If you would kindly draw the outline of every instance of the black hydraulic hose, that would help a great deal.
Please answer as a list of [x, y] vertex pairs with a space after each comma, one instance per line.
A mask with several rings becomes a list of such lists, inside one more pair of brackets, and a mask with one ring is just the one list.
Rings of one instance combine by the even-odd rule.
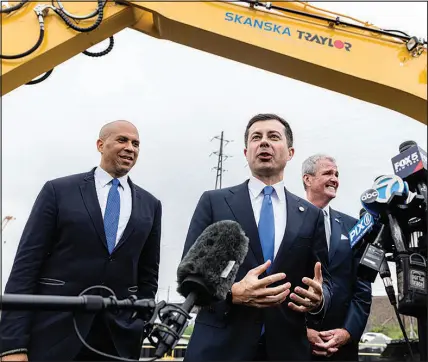
[[32, 80], [31, 81], [26, 83], [26, 85], [34, 85], [40, 83], [49, 77], [53, 71], [53, 69], [51, 69], [42, 76], [39, 78]]
[[91, 57], [100, 57], [110, 53], [114, 46], [114, 39], [112, 35], [109, 39], [109, 46], [104, 51], [98, 52], [97, 53], [88, 51], [83, 51], [83, 55], [84, 54]]
[[392, 33], [394, 32], [404, 34], [402, 35], [409, 37], [410, 39], [410, 36], [406, 33], [402, 31], [398, 30], [390, 29], [382, 29], [386, 32]]
[[6, 14], [10, 13], [19, 9], [29, 1], [30, 0], [22, 0], [21, 2], [15, 5], [8, 8], [2, 9], [4, 8], [0, 8], [0, 13], [6, 13]]
[[39, 48], [43, 41], [44, 37], [45, 30], [44, 27], [44, 17], [47, 13], [47, 8], [43, 5], [37, 5], [34, 9], [35, 12], [38, 19], [40, 30], [39, 37], [36, 43], [33, 47], [26, 51], [20, 54], [14, 55], [6, 55], [0, 54], [0, 58], [3, 59], [9, 59], [7, 60], [18, 59], [24, 57], [32, 53]]
[[97, 15], [99, 11], [98, 7], [91, 13], [87, 15], [79, 16], [81, 15], [75, 15], [68, 12], [62, 4], [60, 0], [52, 0], [51, 2], [54, 7], [55, 7], [55, 2], [57, 3], [60, 9], [64, 14], [70, 18], [78, 20], [83, 20], [91, 18]]
[[[0, 54], [0, 59], [9, 59], [9, 60], [22, 58], [32, 53], [38, 49], [44, 40], [44, 35], [45, 31], [44, 26], [44, 17], [47, 13], [49, 9], [55, 11], [68, 26], [77, 31], [82, 32], [89, 32], [97, 28], [101, 23], [103, 19], [103, 12], [108, 0], [98, 0], [98, 6], [96, 10], [89, 15], [81, 16], [71, 14], [66, 11], [59, 0], [57, 2], [61, 9], [56, 8], [54, 5], [54, 0], [51, 1], [53, 6], [39, 5], [34, 8], [34, 10], [38, 16], [40, 29], [39, 37], [35, 45], [30, 49], [22, 53], [14, 55], [4, 55]], [[82, 28], [75, 25], [71, 22], [69, 18], [77, 20], [87, 19], [96, 15], [98, 15], [96, 22], [91, 26], [87, 28]], [[96, 52], [84, 51], [83, 54], [93, 57], [100, 57], [110, 53], [114, 46], [114, 39], [112, 35], [109, 39], [109, 45], [104, 51]], [[43, 75], [26, 83], [26, 85], [33, 85], [38, 84], [47, 79], [53, 73], [53, 68]], [[12, 13], [20, 8], [30, 0], [23, 0], [18, 4], [6, 9], [1, 9], [1, 13]]]
[[43, 24], [40, 24], [40, 30], [39, 37], [35, 45], [30, 49], [20, 54], [14, 55], [8, 55], [0, 54], [0, 58], [3, 59], [10, 59], [8, 60], [14, 59], [18, 59], [26, 56], [32, 53], [39, 48], [44, 38], [44, 28]]
[[[345, 25], [345, 26], [380, 34], [398, 38], [402, 40], [407, 41], [411, 39], [411, 37], [407, 35], [393, 34], [392, 31], [403, 34], [406, 33], [399, 31], [395, 30], [387, 31], [389, 30], [376, 29], [372, 28], [342, 21], [338, 18], [334, 19], [319, 15], [307, 13], [297, 10], [289, 9], [267, 3], [267, 4], [259, 2], [259, 0], [241, 0], [248, 3], [253, 6], [262, 6], [269, 10], [272, 9], [290, 13], [303, 16], [320, 20], [324, 20], [330, 23], [334, 23], [336, 25]], [[422, 44], [427, 44], [426, 40]]]
[[92, 25], [86, 28], [83, 28], [79, 27], [72, 23], [72, 22], [69, 18], [61, 9], [53, 8], [56, 14], [60, 16], [65, 23], [71, 28], [76, 31], [81, 32], [88, 32], [92, 31], [98, 27], [101, 23], [103, 19], [103, 13], [105, 4], [107, 1], [103, 2], [102, 0], [98, 0], [98, 16], [96, 22]]

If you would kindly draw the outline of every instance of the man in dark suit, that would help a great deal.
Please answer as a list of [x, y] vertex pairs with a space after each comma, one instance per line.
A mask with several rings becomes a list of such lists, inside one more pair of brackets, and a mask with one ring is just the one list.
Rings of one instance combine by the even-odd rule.
[[327, 243], [329, 247], [329, 263], [328, 268], [333, 282], [333, 296], [330, 308], [321, 324], [315, 325], [308, 324], [308, 338], [313, 348], [313, 360], [358, 361], [358, 344], [367, 322], [371, 306], [371, 284], [358, 279], [356, 274], [359, 261], [353, 254], [348, 238], [348, 231], [357, 223], [357, 219], [335, 210], [329, 206], [330, 201], [335, 198], [339, 184], [339, 174], [335, 159], [327, 155], [318, 154], [310, 157], [304, 161], [302, 168], [303, 183], [308, 200], [322, 210], [325, 216], [325, 224]]
[[328, 259], [323, 217], [320, 210], [308, 202], [299, 198], [286, 189], [283, 180], [284, 167], [294, 154], [292, 131], [288, 123], [279, 116], [272, 114], [259, 114], [251, 119], [246, 127], [244, 152], [252, 174], [250, 179], [234, 187], [204, 192], [197, 206], [191, 221], [183, 252], [183, 257], [199, 236], [210, 224], [223, 220], [235, 220], [241, 225], [250, 241], [249, 251], [238, 272], [236, 280], [226, 300], [202, 308], [196, 318], [194, 330], [185, 354], [185, 361], [290, 360], [310, 360], [310, 346], [306, 336], [305, 317], [315, 322], [321, 320], [330, 303], [330, 289], [325, 265]]
[[[140, 143], [138, 132], [134, 125], [126, 121], [116, 121], [103, 126], [96, 145], [101, 155], [100, 165], [89, 172], [51, 180], [45, 184], [36, 200], [22, 235], [10, 276], [5, 289], [5, 293], [76, 296], [88, 288], [96, 285], [110, 288], [119, 300], [133, 295], [142, 298], [154, 298], [157, 291], [160, 253], [161, 221], [162, 210], [160, 201], [146, 191], [134, 184], [127, 175], [137, 161]], [[75, 332], [72, 312], [20, 312], [3, 311], [0, 323], [0, 344], [2, 361], [51, 360], [109, 360], [84, 347]], [[77, 314], [76, 319], [78, 330], [90, 346], [104, 353], [129, 358], [139, 358], [141, 349], [143, 322], [142, 317], [134, 318], [132, 310], [97, 314]], [[95, 289], [86, 294], [101, 294], [105, 297], [111, 294], [101, 289]]]

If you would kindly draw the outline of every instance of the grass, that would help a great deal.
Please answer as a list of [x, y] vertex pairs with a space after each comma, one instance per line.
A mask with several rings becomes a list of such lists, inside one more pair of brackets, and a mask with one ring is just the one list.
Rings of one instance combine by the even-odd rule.
[[[369, 332], [382, 333], [389, 337], [393, 339], [403, 339], [404, 337], [401, 330], [399, 325], [397, 324], [393, 324], [395, 325], [387, 325], [383, 326], [381, 325], [377, 326], [373, 326]], [[408, 337], [410, 340], [410, 328], [407, 324], [405, 330]], [[417, 325], [414, 326], [414, 331], [416, 335], [416, 339], [418, 334], [417, 328]]]
[[194, 327], [193, 325], [189, 325], [185, 330], [183, 335], [184, 336], [182, 337], [187, 336], [191, 337], [190, 336], [193, 332]]

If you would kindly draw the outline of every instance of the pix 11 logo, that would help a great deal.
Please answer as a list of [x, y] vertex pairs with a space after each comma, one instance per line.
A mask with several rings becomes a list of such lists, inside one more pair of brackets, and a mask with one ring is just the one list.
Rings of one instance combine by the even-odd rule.
[[360, 219], [356, 225], [350, 230], [349, 235], [349, 241], [352, 248], [374, 225], [374, 220], [370, 213], [365, 213]]
[[352, 47], [352, 44], [348, 42], [345, 42], [341, 40], [333, 40], [333, 39], [329, 37], [325, 37], [315, 34], [303, 31], [297, 30], [298, 34], [298, 39], [303, 40], [305, 40], [309, 42], [314, 42], [321, 45], [326, 46], [333, 47], [337, 49], [344, 49], [348, 52], [350, 52]]

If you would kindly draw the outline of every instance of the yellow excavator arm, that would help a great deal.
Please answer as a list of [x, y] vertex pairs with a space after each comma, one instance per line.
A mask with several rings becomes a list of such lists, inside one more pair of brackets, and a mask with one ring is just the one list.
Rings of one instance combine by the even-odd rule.
[[[304, 2], [274, 2], [268, 3], [251, 0], [236, 2], [217, 1], [213, 2], [193, 1], [183, 2], [177, 1], [163, 2], [122, 0], [118, 1], [73, 1], [31, 2], [24, 0], [2, 8], [2, 96], [21, 85], [39, 82], [33, 79], [45, 73], [49, 75], [54, 67], [82, 52], [90, 56], [101, 56], [109, 52], [113, 45], [113, 35], [126, 28], [131, 28], [157, 38], [168, 40], [340, 93], [394, 110], [427, 125], [427, 59], [426, 42], [396, 30], [384, 30], [354, 19], [344, 21], [344, 16], [338, 16]], [[101, 53], [91, 53], [86, 49], [109, 38], [110, 42], [108, 49]]]

